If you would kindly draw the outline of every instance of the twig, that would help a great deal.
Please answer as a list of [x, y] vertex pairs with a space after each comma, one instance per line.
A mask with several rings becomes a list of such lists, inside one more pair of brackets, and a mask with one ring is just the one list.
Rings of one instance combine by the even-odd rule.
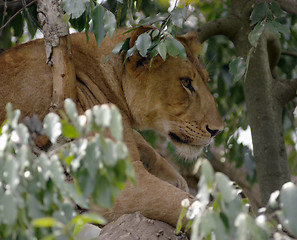
[[11, 17], [9, 19], [5, 24], [1, 26], [0, 30], [1, 32], [3, 28], [4, 29], [17, 15], [26, 8], [30, 6], [38, 0], [33, 0], [33, 1], [23, 7], [19, 10]]
[[282, 55], [292, 56], [290, 57], [296, 57], [297, 59], [297, 52], [294, 52], [283, 50], [281, 52]]
[[26, 13], [29, 20], [29, 25], [30, 23], [33, 27], [33, 20], [29, 12], [27, 7], [26, 6], [26, 1], [24, 0], [22, 0], [23, 8], [24, 8]]
[[[7, 7], [7, 1], [5, 0], [4, 5], [3, 14], [2, 18], [1, 27], [4, 23], [5, 18]], [[2, 29], [0, 29], [0, 37], [2, 34]]]

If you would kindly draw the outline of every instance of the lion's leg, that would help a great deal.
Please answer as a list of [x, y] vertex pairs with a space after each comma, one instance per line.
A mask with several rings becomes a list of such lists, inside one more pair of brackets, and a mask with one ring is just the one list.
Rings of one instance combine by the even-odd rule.
[[117, 196], [112, 209], [107, 211], [100, 208], [93, 208], [109, 221], [115, 220], [122, 215], [128, 213], [133, 213], [138, 211], [143, 215], [148, 218], [160, 220], [175, 226], [177, 222], [181, 209], [181, 200], [188, 198], [191, 202], [195, 200], [195, 198], [189, 194], [175, 187], [168, 183], [163, 181], [147, 172], [140, 161], [134, 161], [133, 163], [136, 174], [136, 184], [134, 187], [131, 183], [127, 183], [123, 191]]
[[137, 135], [133, 131], [128, 118], [123, 114], [122, 116], [123, 122], [125, 142], [129, 150], [136, 176], [136, 184], [135, 186], [129, 182], [127, 182], [124, 189], [116, 198], [111, 210], [105, 210], [92, 205], [92, 208], [99, 213], [109, 221], [115, 220], [122, 215], [128, 213], [133, 213], [138, 211], [146, 217], [163, 221], [174, 226], [177, 222], [181, 208], [181, 201], [187, 198], [191, 201], [195, 201], [195, 198], [181, 189], [179, 189], [149, 173], [144, 167], [143, 163], [140, 161], [140, 157], [136, 142], [140, 140]]
[[184, 191], [188, 192], [188, 186], [185, 180], [171, 164], [165, 159], [158, 154], [144, 139], [139, 133], [134, 130], [133, 129], [133, 133], [137, 146], [138, 150], [140, 154], [140, 160], [148, 171], [148, 172], [161, 179]]

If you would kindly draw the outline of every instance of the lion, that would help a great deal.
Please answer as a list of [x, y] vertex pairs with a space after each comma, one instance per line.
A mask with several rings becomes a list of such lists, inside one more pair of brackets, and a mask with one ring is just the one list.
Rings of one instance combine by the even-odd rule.
[[[111, 210], [93, 207], [109, 221], [114, 220], [124, 214], [138, 211], [146, 217], [163, 221], [172, 225], [176, 224], [181, 208], [181, 201], [187, 198], [194, 202], [194, 197], [187, 192], [187, 184], [181, 175], [162, 157], [152, 148], [134, 128], [141, 130], [146, 129], [152, 129], [169, 138], [176, 147], [177, 151], [187, 159], [192, 159], [198, 156], [202, 148], [208, 145], [217, 134], [223, 130], [223, 122], [217, 110], [215, 102], [208, 87], [208, 75], [201, 62], [196, 55], [200, 47], [195, 33], [189, 33], [176, 38], [184, 45], [187, 55], [187, 59], [168, 56], [164, 62], [159, 55], [153, 60], [151, 66], [149, 57], [144, 58], [136, 52], [123, 63], [124, 55], [115, 55], [108, 62], [104, 62], [111, 53], [116, 44], [130, 37], [129, 45], [132, 46], [139, 35], [151, 29], [150, 27], [141, 27], [136, 30], [123, 35], [126, 30], [120, 29], [115, 32], [112, 38], [106, 36], [102, 43], [97, 48], [94, 36], [90, 34], [88, 43], [84, 33], [71, 34], [71, 44], [76, 77], [77, 100], [76, 105], [81, 113], [97, 104], [111, 103], [116, 105], [121, 112], [124, 132], [124, 140], [132, 160], [136, 176], [136, 186], [128, 182], [123, 190], [116, 198]], [[52, 74], [50, 66], [45, 63], [45, 52], [43, 39], [39, 39], [19, 45], [1, 53], [0, 58], [0, 123], [5, 119], [5, 106], [7, 102], [11, 102], [15, 108], [19, 108], [24, 116], [36, 114], [42, 119], [50, 111], [52, 94]]]

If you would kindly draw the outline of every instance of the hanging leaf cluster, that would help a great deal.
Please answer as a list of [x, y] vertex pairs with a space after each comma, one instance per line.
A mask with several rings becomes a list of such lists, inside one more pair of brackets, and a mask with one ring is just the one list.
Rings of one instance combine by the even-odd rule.
[[[153, 29], [139, 35], [133, 47], [129, 48], [129, 44], [130, 38], [128, 38], [123, 42], [118, 43], [112, 51], [112, 55], [119, 54], [122, 52], [125, 52], [125, 60], [132, 56], [135, 52], [137, 50], [142, 57], [151, 59], [150, 60], [151, 63], [154, 57], [160, 55], [164, 62], [166, 59], [167, 55], [174, 57], [178, 56], [186, 59], [187, 57], [186, 52], [184, 46], [169, 33], [163, 30], [157, 29]], [[138, 28], [135, 28], [131, 31], [134, 31]]]
[[62, 3], [63, 9], [70, 18], [70, 22], [74, 28], [78, 29], [79, 32], [85, 30], [88, 39], [88, 31], [90, 27], [90, 21], [93, 21], [92, 31], [94, 34], [98, 46], [104, 38], [107, 32], [111, 38], [116, 27], [116, 19], [114, 14], [100, 4], [96, 2], [88, 0], [63, 0]]
[[251, 14], [250, 18], [251, 22], [251, 26], [254, 26], [253, 30], [250, 32], [249, 37], [250, 44], [254, 47], [256, 47], [259, 39], [265, 29], [267, 29], [277, 36], [279, 39], [280, 37], [280, 33], [287, 35], [289, 34], [289, 30], [288, 26], [285, 25], [280, 22], [280, 18], [284, 16], [285, 14], [277, 2], [275, 1], [268, 3], [264, 1], [265, 2], [261, 2], [255, 6]]

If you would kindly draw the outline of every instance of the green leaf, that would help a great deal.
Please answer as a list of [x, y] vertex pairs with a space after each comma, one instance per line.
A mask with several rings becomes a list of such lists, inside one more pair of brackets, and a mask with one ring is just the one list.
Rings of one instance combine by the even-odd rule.
[[94, 117], [95, 124], [100, 127], [109, 127], [111, 122], [111, 111], [110, 107], [106, 104], [104, 104], [100, 106], [94, 106], [92, 109], [92, 110]]
[[171, 19], [173, 24], [179, 28], [182, 28], [185, 20], [184, 11], [185, 8], [181, 9], [183, 8], [176, 8], [172, 11], [171, 12]]
[[36, 197], [30, 194], [27, 194], [27, 198], [26, 201], [28, 209], [28, 213], [29, 217], [33, 219], [35, 218], [39, 218], [43, 216], [42, 210], [42, 206], [38, 200], [37, 201]]
[[121, 42], [119, 43], [113, 48], [112, 53], [113, 54], [120, 54], [120, 53], [122, 50], [124, 43], [125, 42]]
[[148, 50], [151, 46], [151, 44], [152, 44], [150, 35], [148, 33], [144, 33], [139, 36], [138, 37], [135, 43], [136, 47], [137, 48], [139, 52], [142, 57], [146, 57], [147, 55]]
[[112, 136], [117, 140], [121, 141], [123, 136], [122, 118], [120, 113], [118, 109], [113, 105], [112, 107], [111, 105], [111, 114], [110, 131]]
[[105, 32], [106, 30], [108, 34], [110, 38], [111, 38], [115, 30], [116, 26], [116, 19], [113, 13], [107, 10], [105, 13], [103, 20], [104, 20], [104, 24]]
[[0, 205], [2, 205], [3, 211], [2, 216], [3, 214], [4, 220], [3, 218], [3, 223], [9, 225], [14, 225], [16, 220], [17, 220], [17, 210], [18, 210], [15, 202], [14, 197], [11, 193], [5, 193], [2, 198]]
[[231, 202], [233, 200], [237, 197], [237, 191], [234, 189], [233, 184], [227, 176], [219, 172], [218, 171], [215, 175], [217, 186], [218, 189], [222, 195], [223, 199], [227, 202]]
[[282, 34], [287, 35], [290, 33], [290, 29], [286, 26], [279, 23], [280, 22], [272, 21], [268, 21], [265, 23], [265, 27], [271, 31], [276, 37], [280, 38], [280, 33], [284, 33]]
[[214, 171], [211, 165], [208, 160], [203, 160], [201, 167], [201, 174], [204, 175], [207, 183], [207, 186], [212, 186], [213, 182], [214, 175]]
[[24, 23], [24, 19], [22, 14], [17, 14], [15, 18], [11, 21], [11, 26], [13, 27], [14, 31], [14, 37], [15, 35], [18, 39], [19, 38], [23, 35]]
[[166, 59], [167, 51], [166, 44], [164, 42], [160, 42], [157, 47], [158, 52], [162, 58], [164, 62]]
[[259, 22], [249, 34], [248, 37], [250, 44], [254, 47], [256, 47], [258, 43], [258, 41], [263, 32], [265, 28], [265, 24], [263, 22]]
[[86, 8], [86, 2], [89, 2], [86, 0], [63, 0], [62, 3], [62, 7], [65, 12], [73, 18], [77, 18], [81, 16], [85, 10]]
[[62, 125], [62, 133], [64, 137], [71, 138], [78, 138], [79, 136], [79, 135], [74, 127], [70, 124], [65, 121], [66, 120], [61, 119], [61, 121], [60, 121]]
[[101, 224], [105, 224], [106, 222], [106, 220], [104, 218], [97, 214], [93, 213], [85, 213], [81, 215], [79, 215], [72, 221], [75, 223], [80, 220], [84, 222], [85, 223]]
[[76, 188], [73, 183], [65, 183], [65, 189], [68, 193], [73, 201], [79, 206], [82, 208], [88, 209], [89, 208], [88, 204], [88, 200], [86, 199], [84, 195], [79, 192], [78, 191]]
[[49, 138], [50, 140], [53, 144], [56, 143], [57, 138], [59, 137], [62, 132], [61, 128], [62, 126], [59, 120], [60, 120], [59, 116], [57, 114], [53, 113], [48, 113], [44, 119], [44, 129], [46, 134]]
[[283, 216], [279, 217], [282, 223], [288, 231], [296, 237], [297, 237], [297, 210], [296, 206], [297, 200], [297, 187], [291, 182], [289, 182], [284, 184], [281, 190], [280, 194], [280, 198], [281, 208], [283, 212]]
[[72, 121], [77, 121], [78, 115], [75, 104], [72, 99], [68, 98], [66, 99], [65, 99], [64, 103], [64, 107], [67, 114], [71, 120]]
[[93, 13], [92, 19], [93, 21], [93, 30], [95, 37], [97, 45], [98, 47], [100, 43], [101, 43], [105, 36], [104, 20], [105, 10], [101, 5], [98, 5], [94, 8]]
[[58, 159], [57, 155], [52, 155], [50, 159], [50, 164], [48, 168], [49, 169], [51, 174], [51, 178], [58, 188], [63, 189], [65, 179], [64, 170], [59, 160]]
[[[88, 26], [89, 18], [88, 13], [87, 15], [85, 11], [79, 18], [75, 19], [70, 19], [71, 26], [76, 29], [80, 32], [82, 31]], [[87, 29], [86, 30], [87, 32]]]
[[111, 167], [115, 165], [118, 159], [118, 158], [116, 150], [116, 143], [109, 139], [105, 139], [105, 146], [103, 154], [103, 160], [106, 165]]
[[128, 50], [126, 55], [126, 59], [133, 55], [136, 50], [136, 46], [134, 45], [133, 47]]
[[35, 227], [56, 227], [63, 228], [64, 226], [65, 225], [54, 218], [50, 217], [44, 217], [42, 218], [35, 219], [30, 223]]
[[167, 37], [165, 41], [167, 52], [170, 56], [175, 57], [179, 55], [180, 56], [185, 59], [187, 58], [186, 52], [184, 46], [177, 40], [172, 37]]
[[93, 195], [93, 201], [99, 205], [100, 206], [106, 208], [111, 208], [112, 204], [112, 189], [111, 185], [107, 179], [106, 178], [106, 177], [99, 175], [96, 179], [96, 185], [95, 192]]
[[272, 11], [272, 12], [276, 17], [280, 17], [284, 15], [284, 11], [283, 11], [278, 3], [279, 2], [273, 1], [270, 3], [270, 7]]
[[92, 179], [95, 179], [99, 166], [100, 158], [101, 153], [98, 145], [98, 141], [93, 141], [89, 142], [86, 149], [86, 153], [83, 159], [82, 158], [83, 163], [88, 171], [89, 174]]
[[263, 20], [265, 18], [267, 10], [268, 10], [268, 4], [265, 2], [261, 2], [255, 6], [250, 17], [251, 23], [251, 25], [255, 25], [254, 24], [259, 22]]
[[243, 58], [239, 57], [236, 57], [229, 65], [229, 70], [230, 72], [233, 76], [233, 82], [235, 83], [242, 79], [246, 71], [246, 63]]
[[73, 232], [73, 233], [75, 237], [86, 223], [99, 224], [106, 224], [106, 220], [104, 218], [97, 214], [93, 213], [84, 213], [86, 214], [79, 215], [74, 218], [71, 222], [73, 223], [71, 224], [75, 224], [75, 226]]
[[95, 180], [89, 177], [89, 172], [84, 168], [85, 169], [81, 170], [78, 172], [77, 181], [84, 197], [87, 198], [93, 193], [95, 185]]
[[23, 124], [19, 124], [12, 133], [11, 138], [11, 139], [14, 143], [23, 144], [27, 144], [29, 139], [29, 133], [27, 127]]
[[199, 201], [199, 208], [203, 209], [202, 210], [209, 204], [210, 198], [210, 190], [208, 189], [208, 185], [206, 179], [207, 177], [205, 175], [201, 175], [199, 179], [198, 186], [199, 191], [198, 192], [196, 196]]
[[184, 219], [186, 212], [187, 208], [186, 207], [182, 207], [182, 209], [180, 213], [176, 227], [176, 229], [175, 234], [178, 235], [181, 230], [183, 224], [182, 220]]
[[120, 160], [124, 162], [126, 167], [125, 168], [125, 173], [129, 181], [130, 181], [134, 184], [136, 184], [135, 178], [136, 180], [135, 172], [133, 166], [133, 165], [130, 159], [125, 159], [127, 160]]
[[6, 180], [7, 186], [8, 187], [14, 190], [20, 182], [19, 176], [18, 173], [19, 167], [19, 163], [12, 155], [8, 155], [5, 163], [3, 169], [3, 179]]
[[1, 133], [0, 140], [0, 151], [4, 151], [7, 146], [8, 139], [8, 135], [5, 133]]

